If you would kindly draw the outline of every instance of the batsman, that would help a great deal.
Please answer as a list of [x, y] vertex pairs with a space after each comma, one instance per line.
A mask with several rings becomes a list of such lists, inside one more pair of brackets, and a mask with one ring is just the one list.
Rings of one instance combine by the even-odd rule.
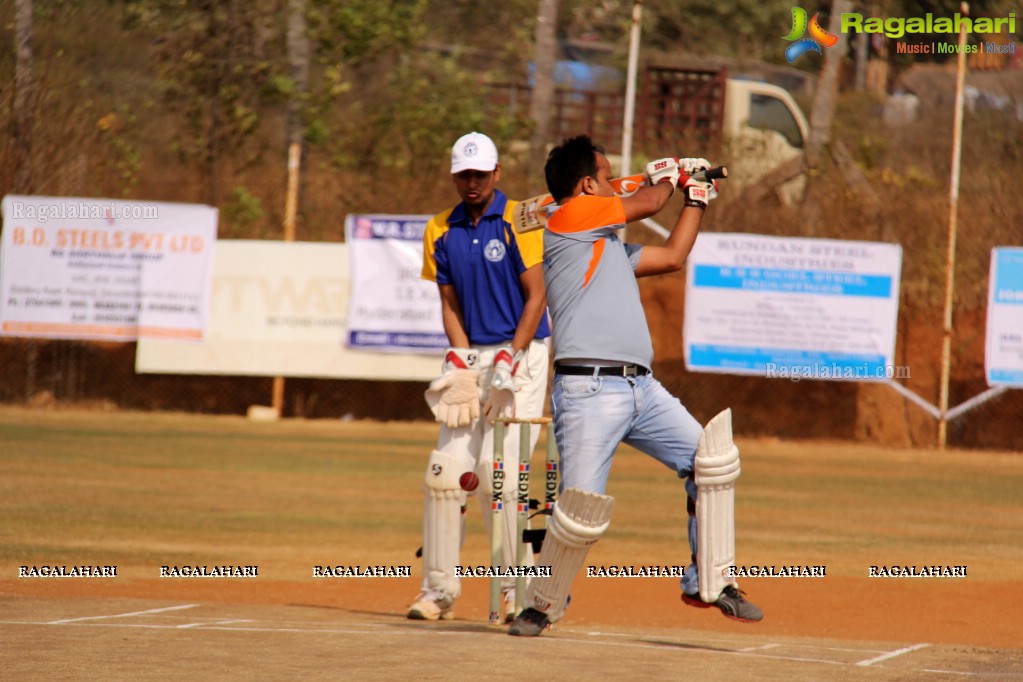
[[[493, 424], [497, 419], [541, 417], [547, 387], [550, 333], [542, 272], [542, 233], [518, 234], [510, 227], [514, 204], [496, 186], [501, 174], [497, 149], [490, 137], [474, 131], [458, 139], [452, 148], [450, 173], [461, 202], [430, 219], [425, 227], [422, 278], [436, 282], [439, 289], [443, 324], [448, 343], [441, 374], [426, 390], [426, 400], [440, 426], [437, 446], [430, 454], [425, 472], [421, 591], [407, 611], [409, 619], [424, 620], [450, 619], [462, 588], [456, 570], [464, 537], [467, 500], [471, 493], [477, 495], [490, 536], [492, 494]], [[517, 544], [516, 485], [505, 485], [503, 496], [503, 567], [515, 566]], [[517, 472], [520, 429], [506, 429], [504, 471]], [[515, 605], [514, 578], [508, 578], [502, 588], [506, 622], [512, 619]], [[530, 451], [534, 448], [541, 427], [530, 427]], [[527, 554], [527, 565], [533, 565], [532, 553]]]
[[[523, 610], [509, 627], [509, 635], [537, 636], [564, 616], [571, 586], [588, 553], [609, 527], [615, 500], [605, 492], [615, 450], [622, 441], [655, 458], [684, 482], [691, 559], [680, 584], [682, 601], [695, 606], [719, 608], [726, 616], [745, 621], [760, 621], [763, 615], [725, 574], [734, 561], [734, 483], [739, 474], [739, 456], [731, 435], [731, 412], [725, 409], [704, 428], [652, 374], [653, 347], [636, 279], [680, 270], [693, 246], [708, 202], [718, 195], [715, 185], [700, 178], [710, 164], [703, 158], [657, 159], [646, 166], [647, 186], [628, 197], [617, 196], [611, 184], [611, 167], [602, 149], [584, 135], [563, 141], [550, 152], [545, 166], [546, 185], [557, 205], [549, 211], [544, 236], [544, 280], [554, 334], [554, 375], [551, 392], [551, 411], [561, 463], [561, 493], [549, 522], [537, 565], [550, 567], [550, 575], [534, 577], [526, 591]], [[679, 189], [685, 202], [664, 245], [623, 244], [617, 234], [627, 223], [656, 215]]]

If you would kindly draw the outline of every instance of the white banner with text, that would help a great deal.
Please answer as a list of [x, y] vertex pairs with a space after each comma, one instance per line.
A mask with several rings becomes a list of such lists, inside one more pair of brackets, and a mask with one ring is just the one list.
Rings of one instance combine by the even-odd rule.
[[205, 327], [213, 249], [217, 233], [217, 209], [203, 205], [76, 198], [8, 195], [2, 200], [3, 228], [0, 243], [0, 333], [15, 336], [73, 339], [130, 340], [143, 337], [156, 338], [202, 339]]
[[987, 382], [990, 386], [1002, 385], [1013, 387], [1023, 387], [1023, 248], [1000, 247], [992, 250], [989, 278], [989, 292], [987, 317], [985, 367]]
[[898, 379], [904, 370], [894, 365], [902, 249], [893, 244], [817, 239], [776, 237], [736, 233], [701, 233], [688, 260], [683, 338], [686, 367], [691, 371], [768, 376], [772, 378], [871, 381]]
[[346, 218], [346, 241], [350, 248], [352, 288], [346, 341], [350, 347], [388, 352], [433, 352], [443, 350], [448, 344], [442, 321], [439, 293], [435, 283], [421, 279], [423, 260], [423, 233], [429, 216], [411, 215], [351, 215]]

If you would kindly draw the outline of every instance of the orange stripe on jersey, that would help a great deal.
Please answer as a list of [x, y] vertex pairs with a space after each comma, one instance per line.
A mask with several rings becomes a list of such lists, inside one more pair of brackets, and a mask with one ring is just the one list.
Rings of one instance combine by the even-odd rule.
[[614, 225], [624, 225], [626, 221], [624, 209], [620, 196], [604, 197], [584, 194], [573, 198], [556, 210], [550, 218], [546, 228], [552, 232], [561, 234], [584, 232]]
[[593, 243], [593, 253], [585, 274], [583, 285], [584, 289], [587, 286], [596, 268], [600, 261], [604, 251], [606, 241], [602, 239]]

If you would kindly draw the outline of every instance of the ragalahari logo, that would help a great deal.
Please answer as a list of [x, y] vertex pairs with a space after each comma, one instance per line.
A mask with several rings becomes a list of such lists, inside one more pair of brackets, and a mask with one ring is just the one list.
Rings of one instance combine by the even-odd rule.
[[[836, 44], [839, 37], [825, 30], [818, 24], [819, 13], [815, 14], [811, 20], [807, 21], [807, 13], [802, 7], [793, 7], [791, 11], [792, 15], [792, 28], [790, 33], [782, 39], [793, 43], [786, 48], [785, 53], [787, 59], [790, 64], [807, 52], [815, 52], [822, 55], [822, 47], [827, 48]], [[802, 37], [808, 31], [810, 37], [806, 38]]]

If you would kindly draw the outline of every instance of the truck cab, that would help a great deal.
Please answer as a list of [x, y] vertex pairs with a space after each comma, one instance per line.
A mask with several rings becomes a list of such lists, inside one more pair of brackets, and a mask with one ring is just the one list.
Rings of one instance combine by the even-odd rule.
[[[801, 109], [787, 90], [775, 85], [755, 81], [729, 78], [726, 82], [726, 90], [723, 127], [724, 155], [730, 170], [728, 195], [737, 196], [742, 189], [761, 178], [777, 166], [803, 153], [804, 146], [809, 136], [809, 125]], [[799, 200], [805, 187], [805, 176], [801, 175], [777, 188], [779, 197], [784, 204], [791, 204]]]

